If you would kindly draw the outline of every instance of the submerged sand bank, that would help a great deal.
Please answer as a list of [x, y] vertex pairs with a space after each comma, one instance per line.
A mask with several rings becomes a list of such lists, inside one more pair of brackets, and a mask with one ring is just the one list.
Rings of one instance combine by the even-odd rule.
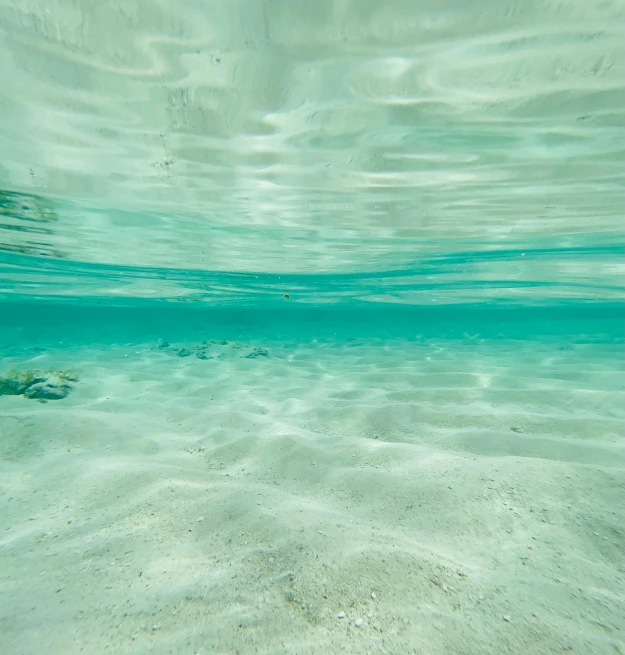
[[[426, 340], [420, 343], [357, 340], [339, 344], [212, 344], [199, 359], [191, 343], [47, 351], [6, 357], [6, 367], [72, 369], [80, 377], [68, 398], [44, 404], [18, 396], [0, 397], [0, 470], [4, 519], [0, 543], [0, 648], [5, 654], [140, 653], [280, 653], [463, 654], [572, 652], [591, 655], [623, 652], [623, 431], [625, 412], [616, 345]], [[265, 348], [268, 356], [247, 357], [257, 348]], [[175, 348], [193, 351], [184, 357]]]

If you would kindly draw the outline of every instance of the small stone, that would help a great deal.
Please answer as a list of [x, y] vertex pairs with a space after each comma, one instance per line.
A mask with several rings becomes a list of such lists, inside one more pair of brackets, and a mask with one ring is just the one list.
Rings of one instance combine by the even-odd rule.
[[523, 431], [523, 429], [521, 427], [517, 426], [513, 426], [509, 429], [514, 432], [517, 433], [522, 433]]
[[375, 592], [372, 592], [371, 594], [371, 598], [374, 600], [378, 599], [377, 598], [377, 594], [376, 596]]
[[507, 622], [511, 622], [511, 617], [508, 615], [504, 615], [503, 618], [504, 621]]
[[342, 611], [338, 613], [337, 616], [338, 619], [345, 619], [346, 615], [345, 612]]
[[355, 621], [355, 625], [358, 629], [359, 628], [363, 625], [363, 620], [359, 618]]

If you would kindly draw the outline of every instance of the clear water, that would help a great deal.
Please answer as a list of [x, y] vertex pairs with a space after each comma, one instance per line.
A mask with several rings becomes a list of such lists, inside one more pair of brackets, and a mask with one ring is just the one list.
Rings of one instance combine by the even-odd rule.
[[[624, 652], [623, 548], [625, 272], [623, 164], [625, 160], [625, 7], [618, 1], [452, 2], [132, 0], [0, 0], [0, 516], [0, 648], [3, 653], [307, 653], [437, 654]], [[39, 396], [23, 382], [32, 373], [68, 394]]]

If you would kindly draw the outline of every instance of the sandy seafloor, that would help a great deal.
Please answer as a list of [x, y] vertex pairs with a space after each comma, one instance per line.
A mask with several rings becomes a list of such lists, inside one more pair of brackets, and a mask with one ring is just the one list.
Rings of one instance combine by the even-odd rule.
[[[5, 351], [1, 368], [74, 370], [80, 379], [67, 399], [43, 404], [17, 396], [0, 397], [0, 473], [2, 520], [0, 538], [0, 651], [6, 655], [141, 654], [289, 654], [454, 655], [574, 653], [578, 655], [625, 653], [625, 597], [623, 511], [625, 410], [621, 344], [561, 341], [467, 340], [363, 340], [290, 343], [250, 341], [208, 344], [204, 358], [176, 355], [175, 348], [195, 348], [196, 343], [176, 343], [174, 349], [158, 349], [155, 340], [138, 345], [59, 347]], [[268, 356], [247, 357], [255, 348], [266, 348]]]

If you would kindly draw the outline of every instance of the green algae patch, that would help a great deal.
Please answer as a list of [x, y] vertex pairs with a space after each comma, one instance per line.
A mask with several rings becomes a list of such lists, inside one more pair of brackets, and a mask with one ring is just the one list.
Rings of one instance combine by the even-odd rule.
[[49, 371], [45, 372], [33, 371], [10, 371], [4, 376], [0, 377], [0, 396], [9, 395], [19, 395], [44, 402], [50, 400], [59, 400], [68, 396], [78, 379], [73, 373], [66, 371]]

